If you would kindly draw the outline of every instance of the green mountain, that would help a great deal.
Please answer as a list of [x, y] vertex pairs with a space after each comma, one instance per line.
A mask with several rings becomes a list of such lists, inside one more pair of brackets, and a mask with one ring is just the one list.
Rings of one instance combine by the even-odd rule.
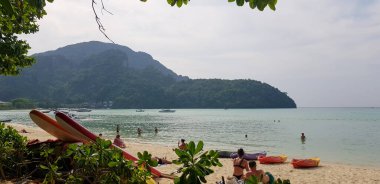
[[67, 46], [55, 50], [33, 55], [37, 61], [32, 67], [26, 69], [18, 76], [0, 76], [0, 101], [8, 101], [18, 98], [27, 98], [39, 103], [39, 106], [54, 107], [65, 105], [77, 106], [123, 108], [295, 108], [296, 104], [287, 94], [267, 84], [253, 80], [190, 79], [173, 72], [154, 59], [148, 53], [136, 52], [127, 47], [114, 44], [91, 41]]

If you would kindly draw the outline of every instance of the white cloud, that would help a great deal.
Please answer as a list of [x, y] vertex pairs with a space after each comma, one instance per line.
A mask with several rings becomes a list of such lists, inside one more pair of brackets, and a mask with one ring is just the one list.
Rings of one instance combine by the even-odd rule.
[[[102, 14], [101, 18], [108, 34], [116, 43], [149, 53], [156, 59], [177, 73], [195, 78], [222, 78], [226, 79], [249, 78], [259, 80], [273, 85], [293, 97], [299, 106], [380, 106], [380, 98], [377, 97], [380, 85], [375, 79], [379, 78], [380, 36], [380, 2], [352, 0], [344, 1], [316, 0], [303, 0], [279, 1], [276, 12], [268, 10], [263, 12], [255, 11], [219, 0], [204, 1], [200, 0], [191, 1], [189, 5], [179, 9], [168, 6], [165, 0], [150, 1], [143, 3], [138, 0], [124, 1], [109, 0], [104, 2], [106, 6], [114, 15]], [[31, 44], [33, 53], [54, 49], [69, 44], [92, 40], [107, 41], [97, 29], [90, 2], [86, 1], [65, 0], [55, 2], [48, 6], [48, 15], [40, 22], [40, 33], [26, 36]]]

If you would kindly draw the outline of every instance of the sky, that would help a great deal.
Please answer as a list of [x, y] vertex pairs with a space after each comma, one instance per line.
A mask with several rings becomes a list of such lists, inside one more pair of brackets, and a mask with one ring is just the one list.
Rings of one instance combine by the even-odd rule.
[[[239, 7], [224, 0], [191, 0], [187, 6], [179, 8], [169, 6], [165, 0], [149, 0], [145, 3], [138, 0], [103, 0], [105, 7], [112, 15], [100, 10], [100, 1], [97, 7], [99, 15], [108, 35], [115, 43], [129, 47], [134, 50], [147, 52], [164, 65], [178, 74], [188, 76], [193, 79], [205, 78], [238, 79], [251, 79], [265, 82], [288, 94], [296, 103], [298, 107], [380, 107], [380, 0], [347, 0], [343, 1], [321, 0], [278, 0], [277, 11], [272, 11], [267, 7], [264, 12], [252, 10], [247, 6]], [[40, 31], [35, 34], [22, 36], [32, 47], [30, 54], [53, 50], [66, 45], [93, 40], [109, 42], [98, 30], [91, 7], [91, 1], [65, 0], [56, 0], [47, 6], [47, 15], [39, 21]]]

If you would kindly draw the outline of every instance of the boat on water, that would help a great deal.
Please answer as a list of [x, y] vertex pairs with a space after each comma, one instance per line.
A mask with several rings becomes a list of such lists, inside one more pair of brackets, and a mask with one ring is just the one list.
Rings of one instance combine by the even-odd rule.
[[93, 110], [85, 108], [81, 108], [76, 110], [78, 112], [90, 112]]
[[0, 122], [2, 123], [9, 122], [13, 121], [10, 119], [1, 119]]
[[159, 111], [157, 112], [166, 113], [172, 113], [176, 111], [177, 110], [167, 109], [162, 109]]
[[144, 110], [142, 109], [136, 109], [136, 112], [144, 112]]

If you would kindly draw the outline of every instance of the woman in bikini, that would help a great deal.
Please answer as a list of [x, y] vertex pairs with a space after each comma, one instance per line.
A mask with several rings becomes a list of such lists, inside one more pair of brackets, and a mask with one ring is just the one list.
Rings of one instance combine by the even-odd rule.
[[239, 181], [244, 175], [244, 169], [246, 169], [247, 173], [249, 170], [248, 161], [243, 158], [244, 154], [244, 151], [241, 147], [237, 152], [238, 153], [238, 157], [233, 160], [233, 165], [234, 169], [233, 176], [237, 178]]

